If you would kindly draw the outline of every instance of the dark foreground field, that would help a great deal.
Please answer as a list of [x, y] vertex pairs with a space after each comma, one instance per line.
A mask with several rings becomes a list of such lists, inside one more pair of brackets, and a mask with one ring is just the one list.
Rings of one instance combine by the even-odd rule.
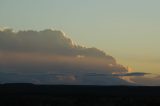
[[160, 104], [160, 87], [155, 87], [135, 86], [99, 86], [71, 85], [42, 85], [22, 84], [2, 84], [4, 85], [0, 85], [0, 106], [59, 106], [63, 105], [68, 106], [122, 106], [126, 105], [135, 106], [139, 105], [144, 106], [159, 106]]

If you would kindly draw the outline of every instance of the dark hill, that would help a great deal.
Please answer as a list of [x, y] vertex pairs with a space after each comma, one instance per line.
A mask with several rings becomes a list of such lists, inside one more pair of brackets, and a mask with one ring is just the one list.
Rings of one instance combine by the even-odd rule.
[[28, 83], [17, 83], [13, 84], [1, 84], [0, 87], [0, 93], [1, 97], [0, 98], [2, 102], [0, 102], [0, 105], [19, 105], [28, 106], [34, 105], [39, 106], [66, 105], [81, 105], [85, 106], [92, 105], [107, 105], [112, 104], [112, 106], [115, 106], [116, 104], [123, 105], [127, 104], [132, 105], [134, 104], [143, 106], [143, 104], [154, 104], [160, 104], [160, 87], [148, 86], [105, 86], [85, 85], [36, 85]]

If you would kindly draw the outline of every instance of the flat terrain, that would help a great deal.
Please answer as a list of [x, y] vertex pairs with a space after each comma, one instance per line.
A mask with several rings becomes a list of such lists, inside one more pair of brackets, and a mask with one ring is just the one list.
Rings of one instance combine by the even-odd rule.
[[139, 105], [144, 106], [149, 105], [147, 106], [154, 105], [160, 105], [160, 87], [137, 86], [107, 86], [77, 85], [43, 85], [23, 84], [3, 84], [1, 85], [0, 86], [0, 106], [59, 106], [63, 105], [72, 106], [113, 106], [128, 105], [135, 106]]

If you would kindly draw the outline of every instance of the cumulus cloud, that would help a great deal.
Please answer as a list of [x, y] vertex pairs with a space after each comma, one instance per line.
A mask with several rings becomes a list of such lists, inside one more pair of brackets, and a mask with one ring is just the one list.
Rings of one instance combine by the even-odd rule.
[[142, 75], [142, 73], [126, 73], [129, 71], [124, 66], [117, 63], [115, 58], [96, 48], [89, 48], [74, 44], [72, 40], [65, 35], [62, 31], [48, 29], [40, 31], [33, 31], [33, 30], [13, 32], [11, 29], [0, 30], [0, 71], [2, 76], [4, 76], [0, 78], [0, 83], [11, 82], [30, 82], [34, 83], [53, 84], [92, 84], [111, 85], [130, 84], [130, 83], [122, 79], [118, 76], [114, 76], [113, 73], [117, 73], [122, 75], [126, 75], [130, 76], [135, 75]]
[[15, 33], [10, 29], [5, 29], [7, 30], [0, 31], [0, 50], [3, 51], [30, 52], [37, 52], [54, 54], [72, 56], [79, 55], [84, 56], [101, 57], [106, 58], [111, 61], [114, 62], [115, 62], [114, 58], [111, 56], [104, 54], [106, 53], [96, 48], [89, 48], [83, 47], [79, 45], [75, 45], [72, 40], [65, 36], [65, 35], [62, 31], [54, 30], [55, 31], [48, 29], [41, 31], [34, 31], [30, 30], [26, 31], [20, 31], [16, 33]]

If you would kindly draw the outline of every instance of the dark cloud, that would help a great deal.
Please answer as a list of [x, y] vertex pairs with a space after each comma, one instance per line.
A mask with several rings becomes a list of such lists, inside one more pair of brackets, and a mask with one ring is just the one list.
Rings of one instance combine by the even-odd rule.
[[[14, 32], [9, 29], [5, 29], [7, 30], [0, 31], [0, 70], [2, 77], [0, 79], [1, 82], [30, 82], [35, 83], [66, 84], [100, 84], [105, 85], [128, 84], [130, 83], [122, 79], [117, 76], [112, 75], [112, 73], [116, 73], [123, 74], [129, 72], [125, 67], [121, 65], [116, 63], [116, 60], [112, 56], [108, 55], [104, 52], [96, 48], [89, 48], [74, 44], [72, 40], [65, 36], [65, 35], [62, 31], [54, 30], [49, 29], [41, 31], [33, 31], [33, 30]], [[128, 74], [128, 76], [135, 75], [140, 75], [140, 73]], [[89, 75], [89, 73], [95, 73], [95, 75]]]
[[31, 31], [33, 30], [25, 31], [20, 31], [16, 33], [11, 30], [7, 29], [3, 31], [0, 31], [0, 50], [3, 51], [7, 51], [31, 52], [37, 52], [54, 54], [63, 55], [67, 55], [74, 56], [78, 55], [95, 57], [106, 58], [112, 62], [114, 63], [115, 61], [115, 59], [111, 56], [104, 54], [106, 53], [96, 48], [91, 48], [83, 47], [79, 45], [75, 45], [71, 39], [67, 38], [63, 32], [62, 31], [54, 30], [54, 31], [49, 29], [41, 31]]
[[20, 73], [7, 73], [1, 72], [0, 75], [1, 78], [0, 83], [9, 83], [7, 82], [14, 83], [18, 83], [16, 82], [23, 83], [28, 83], [45, 84], [66, 84], [83, 85], [132, 85], [132, 84], [117, 77], [102, 75], [104, 76], [100, 75], [88, 76], [88, 74], [82, 73], [77, 74], [77, 75], [69, 73], [61, 74], [38, 73], [32, 73], [28, 74]]
[[150, 73], [137, 72], [131, 72], [133, 73], [129, 73], [119, 74], [112, 74], [115, 76], [144, 76], [150, 74]]

